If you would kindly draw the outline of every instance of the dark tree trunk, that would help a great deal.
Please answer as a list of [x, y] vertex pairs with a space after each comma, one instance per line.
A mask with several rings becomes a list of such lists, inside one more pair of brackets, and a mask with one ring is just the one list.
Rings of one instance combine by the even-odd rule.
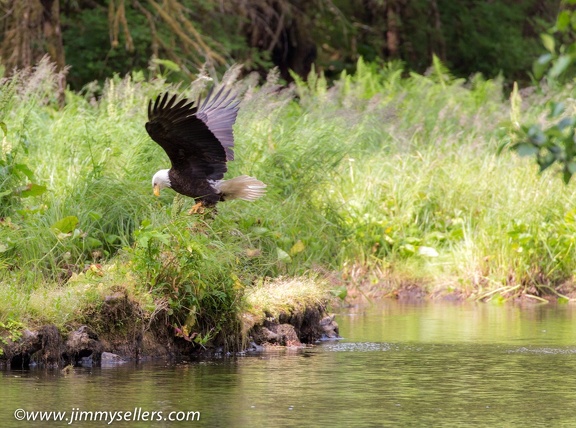
[[237, 5], [236, 12], [245, 17], [247, 24], [244, 29], [249, 45], [269, 54], [273, 62], [279, 69], [282, 77], [291, 82], [290, 70], [305, 78], [310, 71], [313, 63], [316, 58], [317, 50], [316, 45], [310, 33], [310, 28], [314, 23], [308, 12], [314, 8], [314, 3], [309, 0], [268, 0], [260, 2], [249, 2], [244, 6]]
[[387, 22], [386, 41], [387, 41], [386, 45], [388, 57], [392, 59], [398, 58], [399, 54], [399, 43], [400, 39], [399, 28], [399, 17], [397, 11], [397, 0], [389, 0], [386, 5], [386, 16]]
[[432, 17], [432, 21], [431, 28], [432, 28], [430, 40], [432, 49], [432, 53], [439, 57], [442, 62], [446, 62], [446, 44], [443, 35], [442, 31], [442, 27], [439, 8], [436, 0], [430, 0], [430, 8]]
[[41, 0], [42, 8], [42, 15], [43, 35], [45, 40], [45, 44], [47, 52], [60, 71], [65, 68], [65, 58], [63, 46], [60, 22], [60, 11], [59, 0]]
[[[40, 61], [43, 56], [48, 55], [56, 65], [59, 72], [65, 69], [65, 61], [60, 22], [60, 0], [6, 0], [0, 4], [0, 11], [3, 17], [2, 40], [0, 44], [0, 55], [9, 75], [16, 69], [31, 67]], [[62, 81], [59, 83], [62, 97], [65, 84], [65, 73], [60, 73]]]

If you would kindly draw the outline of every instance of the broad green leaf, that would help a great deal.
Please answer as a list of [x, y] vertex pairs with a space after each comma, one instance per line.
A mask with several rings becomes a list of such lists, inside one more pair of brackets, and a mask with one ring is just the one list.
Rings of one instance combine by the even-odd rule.
[[16, 164], [13, 166], [14, 170], [18, 171], [24, 174], [29, 180], [33, 180], [33, 177], [34, 175], [32, 171], [27, 165], [23, 164]]
[[558, 103], [552, 103], [550, 107], [551, 107], [549, 117], [553, 118], [558, 116], [562, 114], [565, 110], [565, 108], [564, 103], [560, 102], [556, 102]]
[[400, 248], [401, 252], [405, 255], [411, 255], [415, 254], [416, 250], [415, 246], [411, 244], [403, 244], [405, 245], [401, 245]]
[[252, 233], [254, 233], [256, 235], [263, 235], [268, 232], [268, 229], [264, 227], [255, 227], [253, 228], [252, 229]]
[[94, 221], [97, 221], [101, 219], [102, 217], [103, 216], [99, 213], [95, 211], [90, 211], [88, 214], [90, 218]]
[[417, 237], [409, 236], [410, 237], [406, 237], [405, 240], [408, 244], [418, 245], [421, 241], [421, 239]]
[[289, 254], [283, 250], [281, 248], [277, 247], [277, 256], [279, 261], [286, 262], [286, 263], [291, 261], [292, 260]]
[[43, 195], [47, 190], [46, 186], [30, 183], [25, 188], [25, 189], [20, 192], [20, 196], [23, 198]]
[[5, 136], [7, 136], [8, 132], [8, 130], [7, 126], [4, 122], [0, 121], [0, 130], [1, 128]]
[[564, 117], [559, 123], [558, 121], [557, 128], [560, 130], [562, 130], [568, 127], [573, 127], [575, 123], [576, 118], [572, 117]]
[[547, 54], [543, 54], [535, 61], [538, 63], [542, 65], [548, 65], [553, 58], [554, 58], [553, 54], [549, 53], [545, 53]]
[[84, 243], [86, 248], [91, 249], [102, 247], [102, 242], [99, 240], [95, 238], [91, 237], [87, 236], [89, 237], [84, 238]]
[[[170, 235], [157, 231], [152, 231], [151, 233], [151, 237], [158, 240], [159, 241], [163, 244], [166, 245], [170, 245]], [[194, 246], [194, 249], [197, 249], [200, 254], [203, 255], [198, 246]], [[192, 253], [193, 250], [191, 246], [187, 246], [188, 251]]]
[[561, 32], [564, 32], [569, 26], [571, 22], [571, 12], [567, 10], [564, 10], [559, 13], [556, 23], [556, 29]]
[[561, 55], [554, 63], [552, 67], [549, 72], [550, 78], [556, 78], [563, 74], [571, 64], [573, 60], [570, 55]]
[[105, 237], [106, 242], [110, 244], [113, 244], [119, 241], [120, 240], [120, 236], [113, 234], [106, 234]]
[[531, 126], [527, 133], [531, 143], [535, 144], [535, 145], [539, 146], [543, 145], [546, 141], [547, 140], [546, 136], [542, 131], [539, 126], [535, 125]]
[[61, 219], [52, 225], [51, 228], [65, 234], [70, 233], [75, 229], [79, 222], [78, 218], [75, 216], [68, 216]]
[[531, 156], [536, 154], [539, 152], [539, 148], [536, 146], [532, 144], [526, 143], [519, 143], [515, 148], [519, 156]]
[[553, 36], [549, 34], [545, 33], [544, 33], [540, 35], [543, 45], [548, 52], [553, 53], [555, 52], [555, 41]]
[[540, 172], [544, 171], [545, 170], [553, 164], [556, 159], [556, 158], [553, 153], [549, 152], [542, 156], [539, 156], [537, 160], [540, 167]]
[[541, 79], [548, 68], [549, 68], [550, 64], [554, 57], [554, 55], [550, 53], [545, 53], [538, 58], [533, 64], [533, 71], [534, 75], [537, 79]]
[[340, 299], [343, 300], [347, 297], [347, 290], [346, 286], [341, 286], [330, 290], [331, 294]]
[[438, 231], [433, 231], [427, 235], [427, 239], [432, 239], [440, 241], [444, 241], [446, 238], [446, 234]]
[[304, 251], [305, 247], [304, 243], [300, 240], [298, 240], [292, 247], [289, 252], [291, 256], [293, 256], [303, 251]]
[[562, 152], [562, 149], [557, 145], [555, 144], [548, 147], [547, 147], [550, 152], [552, 153], [559, 159]]

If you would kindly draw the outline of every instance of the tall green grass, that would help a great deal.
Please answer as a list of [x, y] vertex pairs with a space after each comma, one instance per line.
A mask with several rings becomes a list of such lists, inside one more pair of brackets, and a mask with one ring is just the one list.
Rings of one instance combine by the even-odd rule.
[[[166, 88], [195, 96], [207, 85], [205, 79], [175, 89], [160, 79], [146, 81], [136, 76], [110, 78], [99, 91], [67, 92], [63, 108], [52, 95], [58, 80], [50, 65], [42, 62], [34, 71], [24, 72], [3, 83], [0, 110], [8, 131], [2, 143], [0, 249], [0, 289], [8, 297], [0, 302], [0, 319], [41, 312], [37, 306], [53, 300], [36, 298], [47, 290], [73, 289], [97, 266], [121, 265], [104, 285], [131, 284], [141, 298], [161, 302], [173, 311], [175, 323], [194, 325], [201, 314], [218, 326], [214, 313], [241, 311], [243, 291], [267, 277], [297, 276], [313, 272], [342, 271], [349, 276], [358, 271], [380, 272], [373, 281], [414, 280], [431, 289], [460, 290], [473, 297], [570, 292], [574, 278], [576, 222], [573, 186], [564, 186], [554, 172], [538, 175], [532, 163], [509, 153], [495, 154], [508, 135], [509, 104], [500, 81], [475, 76], [468, 81], [453, 79], [437, 60], [427, 74], [405, 76], [397, 63], [382, 67], [360, 62], [355, 75], [343, 75], [330, 87], [322, 77], [280, 88], [274, 73], [261, 85], [253, 75], [235, 82], [236, 69], [226, 77], [243, 98], [235, 130], [237, 160], [230, 164], [229, 176], [250, 173], [268, 184], [268, 195], [256, 202], [231, 201], [219, 205], [217, 216], [198, 219], [183, 215], [182, 200], [168, 189], [159, 200], [152, 196], [150, 178], [156, 170], [170, 166], [166, 155], [148, 136], [144, 128], [147, 100]], [[563, 98], [574, 109], [571, 87], [559, 93], [525, 96], [524, 120], [542, 120], [548, 98]], [[43, 194], [27, 196], [18, 190], [32, 182], [47, 189]], [[97, 299], [107, 290], [96, 293], [73, 293], [75, 300]]]

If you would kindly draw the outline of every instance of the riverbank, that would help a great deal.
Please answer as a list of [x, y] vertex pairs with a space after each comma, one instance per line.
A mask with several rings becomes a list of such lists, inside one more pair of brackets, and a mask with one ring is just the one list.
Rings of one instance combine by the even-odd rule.
[[[171, 323], [168, 311], [158, 306], [152, 311], [142, 305], [142, 299], [134, 298], [134, 290], [116, 286], [108, 290], [114, 294], [102, 293], [100, 302], [90, 311], [86, 307], [58, 328], [54, 323], [25, 328], [20, 324], [6, 325], [5, 333], [0, 340], [0, 367], [23, 368], [38, 366], [53, 368], [71, 365], [87, 366], [128, 361], [187, 358], [197, 355], [219, 355], [231, 353], [261, 350], [275, 346], [301, 347], [323, 338], [336, 338], [338, 334], [338, 325], [326, 311], [331, 296], [325, 283], [308, 278], [280, 278], [254, 287], [246, 297], [244, 311], [239, 314], [238, 323], [233, 323], [223, 328], [220, 334], [202, 342], [195, 341], [199, 333], [190, 325], [179, 326]], [[83, 284], [84, 292], [89, 292], [90, 284]], [[206, 320], [198, 320], [199, 324]]]
[[[391, 300], [403, 303], [422, 303], [426, 301], [461, 302], [510, 302], [523, 304], [546, 303], [567, 303], [576, 300], [576, 292], [570, 283], [550, 294], [530, 294], [527, 289], [520, 293], [515, 288], [502, 288], [493, 292], [480, 293], [477, 289], [434, 284], [433, 280], [427, 281], [387, 275], [381, 270], [367, 270], [357, 266], [346, 273], [318, 274], [313, 277], [281, 277], [261, 282], [246, 290], [236, 319], [226, 318], [228, 322], [214, 335], [201, 333], [203, 326], [209, 325], [212, 320], [202, 319], [201, 310], [183, 324], [176, 324], [164, 300], [154, 300], [152, 294], [138, 286], [132, 279], [121, 282], [111, 280], [120, 276], [130, 278], [126, 271], [112, 265], [71, 277], [65, 294], [69, 300], [63, 300], [62, 290], [44, 291], [42, 296], [36, 296], [45, 308], [54, 308], [60, 305], [68, 309], [59, 312], [60, 319], [48, 312], [38, 319], [30, 318], [29, 326], [16, 322], [2, 325], [4, 332], [0, 339], [0, 367], [7, 368], [86, 366], [158, 359], [176, 359], [263, 351], [279, 347], [298, 348], [313, 344], [320, 339], [335, 339], [339, 337], [338, 321], [330, 311], [340, 306], [361, 306]], [[58, 321], [58, 325], [41, 323], [41, 319]]]
[[333, 287], [346, 288], [346, 301], [350, 304], [360, 304], [377, 302], [387, 299], [397, 300], [403, 302], [420, 302], [428, 300], [459, 302], [469, 302], [524, 303], [528, 304], [557, 303], [563, 304], [576, 302], [576, 283], [572, 280], [568, 280], [554, 288], [542, 283], [539, 287], [533, 284], [502, 283], [500, 287], [487, 286], [487, 278], [478, 278], [476, 282], [465, 283], [457, 277], [445, 276], [438, 277], [417, 275], [412, 275], [407, 272], [394, 273], [385, 269], [356, 265], [340, 276], [332, 276]]

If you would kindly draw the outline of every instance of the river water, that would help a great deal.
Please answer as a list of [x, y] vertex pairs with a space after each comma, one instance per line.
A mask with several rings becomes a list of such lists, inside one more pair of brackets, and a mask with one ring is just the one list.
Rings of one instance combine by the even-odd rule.
[[[542, 305], [522, 308], [510, 305], [437, 303], [405, 304], [392, 301], [376, 305], [338, 310], [337, 319], [343, 339], [320, 344], [303, 350], [284, 350], [253, 355], [178, 363], [159, 362], [96, 368], [77, 368], [66, 375], [58, 370], [0, 371], [0, 427], [61, 426], [169, 427], [173, 426], [262, 427], [499, 426], [576, 426], [576, 308], [568, 305]], [[33, 411], [66, 411], [67, 422], [18, 422], [13, 414], [21, 408], [31, 417]], [[189, 422], [170, 422], [169, 418], [185, 419]], [[104, 411], [122, 413], [110, 414], [105, 421]], [[101, 418], [90, 423], [79, 419]]]

